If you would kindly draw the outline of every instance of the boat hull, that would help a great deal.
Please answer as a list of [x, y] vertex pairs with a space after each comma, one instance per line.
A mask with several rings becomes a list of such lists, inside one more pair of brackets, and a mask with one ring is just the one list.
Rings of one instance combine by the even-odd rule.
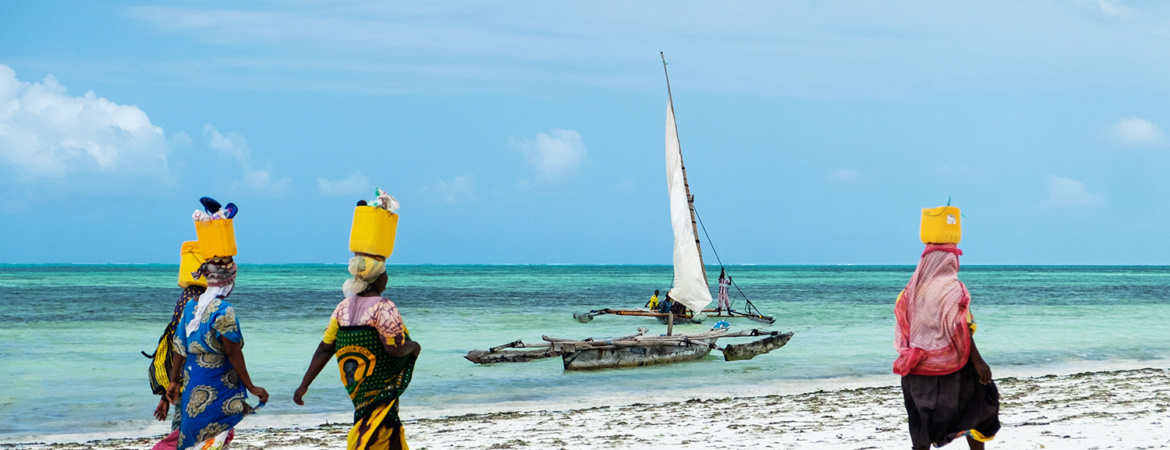
[[562, 354], [564, 365], [564, 370], [596, 370], [618, 368], [636, 367], [683, 362], [697, 360], [707, 356], [711, 351], [711, 344], [715, 339], [709, 340], [694, 340], [687, 344], [673, 345], [638, 346], [618, 347], [603, 347], [582, 349]]

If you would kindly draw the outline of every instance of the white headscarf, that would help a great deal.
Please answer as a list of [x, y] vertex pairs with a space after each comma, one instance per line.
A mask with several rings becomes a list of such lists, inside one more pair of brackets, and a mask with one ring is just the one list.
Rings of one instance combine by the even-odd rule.
[[370, 256], [364, 255], [355, 255], [350, 260], [348, 266], [349, 271], [353, 278], [346, 280], [342, 287], [344, 295], [348, 298], [366, 290], [370, 284], [385, 272], [385, 262]]
[[207, 277], [208, 287], [198, 299], [193, 316], [188, 322], [185, 329], [188, 337], [197, 331], [204, 316], [208, 313], [207, 309], [214, 300], [227, 298], [234, 287], [234, 282], [237, 271], [237, 265], [229, 258], [226, 263], [208, 261], [201, 265], [199, 269], [192, 273], [193, 278]]

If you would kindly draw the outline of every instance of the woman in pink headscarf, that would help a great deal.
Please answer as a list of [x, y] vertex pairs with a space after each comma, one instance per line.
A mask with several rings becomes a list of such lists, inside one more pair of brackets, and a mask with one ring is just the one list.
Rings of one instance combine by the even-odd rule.
[[893, 365], [893, 372], [902, 375], [902, 387], [909, 420], [909, 427], [914, 450], [928, 449], [931, 444], [942, 446], [964, 435], [971, 449], [984, 449], [984, 442], [992, 439], [1000, 427], [998, 416], [999, 397], [990, 369], [979, 354], [972, 337], [976, 327], [969, 309], [970, 296], [965, 286], [957, 277], [961, 252], [955, 244], [927, 244], [916, 270], [895, 304], [896, 325], [894, 345], [899, 354]]

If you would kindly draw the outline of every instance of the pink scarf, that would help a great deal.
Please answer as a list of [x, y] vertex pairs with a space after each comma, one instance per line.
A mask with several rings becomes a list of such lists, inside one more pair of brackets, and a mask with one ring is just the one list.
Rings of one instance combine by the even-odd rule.
[[940, 245], [931, 244], [927, 246], [913, 275], [895, 306], [896, 324], [894, 346], [900, 355], [893, 364], [893, 372], [904, 376], [908, 374], [931, 375], [945, 375], [959, 370], [968, 362], [970, 347], [970, 332], [967, 321], [970, 295], [964, 285], [957, 278], [959, 267], [958, 256], [963, 253], [954, 244]]

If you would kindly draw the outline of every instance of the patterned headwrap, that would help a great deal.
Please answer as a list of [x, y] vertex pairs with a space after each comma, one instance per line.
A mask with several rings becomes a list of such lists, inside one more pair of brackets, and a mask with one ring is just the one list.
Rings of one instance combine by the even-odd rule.
[[191, 274], [194, 279], [198, 279], [201, 277], [206, 277], [208, 283], [208, 287], [220, 287], [233, 284], [237, 273], [238, 267], [232, 258], [214, 258], [203, 264], [195, 271]]
[[204, 293], [200, 295], [195, 310], [194, 315], [189, 321], [185, 329], [188, 336], [197, 331], [203, 317], [207, 312], [208, 306], [216, 299], [223, 299], [228, 297], [233, 289], [238, 267], [232, 258], [213, 258], [203, 263], [192, 275], [196, 280], [200, 277], [206, 277], [209, 286]]
[[344, 295], [347, 297], [353, 296], [366, 290], [370, 284], [385, 272], [385, 261], [371, 256], [358, 254], [351, 258], [348, 265], [349, 272], [354, 277], [345, 281], [342, 288]]

